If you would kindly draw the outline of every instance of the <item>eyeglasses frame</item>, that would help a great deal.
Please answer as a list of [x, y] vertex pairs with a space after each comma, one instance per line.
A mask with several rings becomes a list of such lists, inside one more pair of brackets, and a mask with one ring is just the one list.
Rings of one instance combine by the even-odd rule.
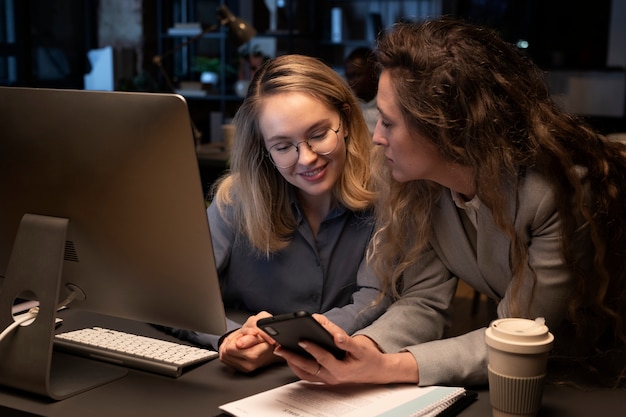
[[337, 138], [337, 141], [334, 148], [330, 151], [323, 153], [319, 153], [313, 150], [309, 142], [310, 139], [300, 141], [296, 143], [290, 143], [295, 148], [298, 155], [294, 163], [288, 166], [281, 166], [277, 165], [273, 158], [271, 154], [271, 149], [272, 149], [279, 144], [276, 144], [266, 151], [266, 155], [270, 160], [275, 167], [281, 169], [285, 169], [290, 168], [294, 166], [298, 163], [299, 155], [299, 148], [302, 143], [306, 143], [309, 149], [316, 154], [322, 156], [326, 156], [330, 154], [336, 150], [339, 143], [338, 133], [342, 126], [342, 121], [340, 117], [338, 129], [327, 128], [328, 130], [334, 132]]

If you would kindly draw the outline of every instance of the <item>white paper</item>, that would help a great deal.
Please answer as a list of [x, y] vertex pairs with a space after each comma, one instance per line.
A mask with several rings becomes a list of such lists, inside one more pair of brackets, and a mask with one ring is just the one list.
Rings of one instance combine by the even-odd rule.
[[219, 409], [237, 417], [253, 416], [258, 417], [278, 417], [282, 416], [299, 417], [388, 417], [428, 416], [438, 413], [451, 398], [457, 398], [463, 394], [464, 388], [444, 387], [420, 387], [411, 384], [403, 385], [367, 385], [333, 386], [299, 381], [223, 405]]

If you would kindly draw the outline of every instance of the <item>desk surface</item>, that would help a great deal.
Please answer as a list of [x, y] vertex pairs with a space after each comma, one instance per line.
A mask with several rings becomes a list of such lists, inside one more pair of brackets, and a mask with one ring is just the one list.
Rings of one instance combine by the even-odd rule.
[[[22, 417], [31, 416], [174, 416], [185, 415], [224, 416], [218, 409], [219, 405], [296, 380], [287, 366], [275, 366], [253, 375], [245, 375], [231, 371], [216, 359], [191, 371], [176, 379], [132, 370], [123, 378], [61, 401], [54, 401], [0, 386], [0, 413], [3, 417], [16, 416]], [[543, 407], [538, 417], [587, 417], [599, 413], [604, 417], [623, 417], [626, 413], [626, 391], [608, 390], [580, 391], [567, 387], [547, 386], [544, 395]], [[64, 318], [63, 330], [95, 325], [107, 326], [123, 330], [168, 339], [172, 339], [149, 325], [76, 311], [63, 312]], [[491, 416], [487, 390], [479, 390], [479, 399], [461, 413], [462, 417]]]

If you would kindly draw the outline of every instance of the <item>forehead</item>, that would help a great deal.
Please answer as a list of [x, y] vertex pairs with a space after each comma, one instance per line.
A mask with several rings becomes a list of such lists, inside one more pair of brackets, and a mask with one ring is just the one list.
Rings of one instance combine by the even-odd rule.
[[382, 113], [387, 116], [395, 115], [400, 116], [400, 110], [397, 104], [394, 91], [389, 73], [385, 70], [383, 70], [380, 75], [377, 99], [377, 105]]
[[265, 140], [278, 136], [288, 137], [300, 135], [324, 121], [333, 119], [333, 115], [337, 113], [334, 110], [318, 99], [308, 94], [300, 92], [287, 92], [273, 95], [265, 98], [259, 116], [259, 127]]

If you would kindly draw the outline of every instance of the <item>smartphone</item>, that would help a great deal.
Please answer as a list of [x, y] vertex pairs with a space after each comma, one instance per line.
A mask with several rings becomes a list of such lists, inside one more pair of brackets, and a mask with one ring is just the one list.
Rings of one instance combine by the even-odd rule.
[[332, 335], [306, 311], [298, 311], [298, 312], [274, 316], [258, 320], [257, 326], [271, 337], [282, 347], [298, 353], [305, 356], [312, 356], [299, 346], [298, 342], [302, 340], [308, 340], [322, 347], [330, 352], [338, 359], [344, 358], [345, 352], [334, 344]]

